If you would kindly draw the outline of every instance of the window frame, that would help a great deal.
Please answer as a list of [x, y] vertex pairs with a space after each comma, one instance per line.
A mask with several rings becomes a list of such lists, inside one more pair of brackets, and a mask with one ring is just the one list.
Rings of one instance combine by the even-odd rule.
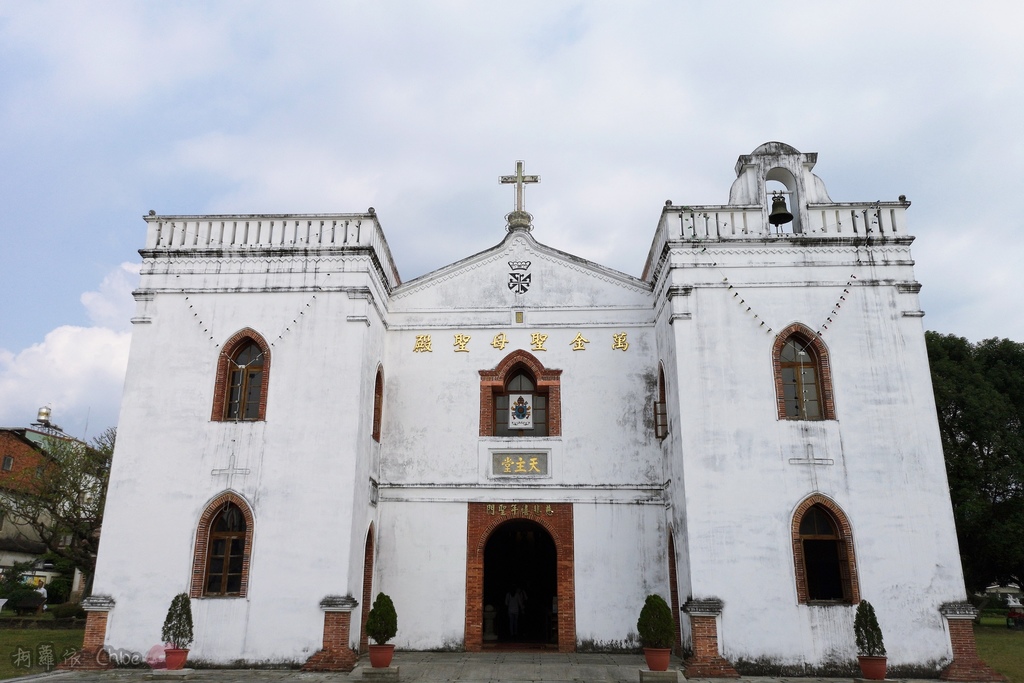
[[371, 436], [374, 441], [379, 443], [381, 438], [381, 432], [383, 408], [384, 384], [384, 379], [382, 366], [378, 365], [374, 381], [373, 404]]
[[547, 395], [547, 437], [561, 436], [560, 369], [547, 369], [535, 356], [522, 349], [511, 352], [492, 370], [480, 370], [480, 436], [490, 438], [546, 438], [542, 436], [499, 436], [495, 434], [496, 426], [495, 422], [497, 397], [507, 393], [506, 387], [512, 378], [525, 370], [528, 375], [532, 375], [536, 393]]
[[[237, 494], [229, 491], [219, 495], [206, 506], [197, 526], [190, 592], [192, 598], [207, 598], [222, 599], [245, 598], [247, 594], [254, 528], [254, 522], [251, 508], [245, 500]], [[226, 532], [216, 532], [213, 527], [214, 522], [228, 504], [239, 508], [246, 526], [243, 536], [242, 564], [239, 593], [211, 593], [207, 591], [211, 559], [212, 543], [216, 534]]]
[[[803, 501], [793, 513], [791, 528], [794, 569], [798, 604], [815, 605], [857, 605], [860, 601], [860, 594], [855, 551], [851, 527], [847, 517], [840, 507], [832, 500], [820, 494], [814, 494]], [[808, 569], [804, 547], [804, 540], [822, 540], [815, 535], [804, 535], [800, 533], [800, 527], [806, 514], [816, 506], [830, 517], [836, 531], [835, 541], [837, 546], [840, 577], [843, 599], [829, 600], [810, 599]]]
[[[500, 438], [516, 438], [545, 437], [549, 436], [548, 406], [548, 391], [539, 387], [535, 378], [527, 368], [521, 364], [511, 370], [502, 391], [493, 391], [494, 406], [493, 425], [493, 436]], [[507, 427], [509, 419], [508, 414], [510, 397], [514, 394], [524, 394], [529, 393], [532, 397], [533, 429], [520, 429], [512, 430]], [[511, 385], [522, 378], [533, 386], [529, 391], [522, 388], [512, 389]], [[503, 422], [502, 416], [504, 412], [505, 434], [498, 434]], [[544, 420], [537, 419], [538, 411], [543, 411]], [[538, 398], [543, 400], [543, 408], [538, 408]]]
[[[835, 420], [836, 416], [828, 349], [818, 335], [804, 325], [795, 322], [779, 333], [775, 340], [772, 350], [772, 357], [777, 403], [778, 420], [805, 421]], [[795, 338], [802, 342], [810, 357], [814, 368], [819, 407], [818, 416], [809, 418], [804, 415], [789, 415], [787, 411], [783, 370], [791, 365], [782, 361], [782, 353], [788, 343]]]
[[[248, 422], [265, 421], [271, 364], [270, 347], [262, 336], [251, 328], [244, 328], [231, 337], [223, 346], [218, 356], [211, 421], [228, 422]], [[262, 365], [256, 417], [244, 418], [245, 408], [249, 402], [246, 397], [240, 396], [238, 416], [228, 416], [231, 405], [231, 378], [236, 366], [234, 359], [251, 344], [255, 344], [260, 349], [262, 356]], [[242, 382], [242, 391], [246, 389], [246, 381]]]
[[664, 367], [662, 363], [659, 363], [658, 382], [658, 394], [654, 403], [654, 419], [655, 435], [659, 440], [663, 440], [668, 437], [670, 431], [667, 407], [666, 386]]

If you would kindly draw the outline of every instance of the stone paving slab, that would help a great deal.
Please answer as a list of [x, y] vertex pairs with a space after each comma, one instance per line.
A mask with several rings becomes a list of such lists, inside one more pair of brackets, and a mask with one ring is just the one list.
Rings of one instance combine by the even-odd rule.
[[[642, 655], [609, 654], [503, 653], [452, 653], [396, 652], [392, 666], [400, 667], [400, 683], [639, 683], [639, 670], [644, 667]], [[197, 669], [180, 676], [156, 675], [148, 669], [118, 669], [101, 672], [56, 672], [12, 679], [8, 681], [33, 681], [37, 683], [142, 683], [146, 681], [194, 681], [206, 683], [354, 683], [363, 681], [362, 669], [370, 667], [365, 657], [359, 660], [355, 669], [348, 673], [305, 672], [289, 670]], [[852, 683], [852, 679], [743, 677], [737, 680], [741, 683]], [[721, 679], [685, 679], [680, 673], [679, 680], [694, 683], [730, 683]], [[670, 669], [679, 670], [681, 661], [673, 656]], [[902, 683], [927, 683], [919, 680], [900, 679]]]

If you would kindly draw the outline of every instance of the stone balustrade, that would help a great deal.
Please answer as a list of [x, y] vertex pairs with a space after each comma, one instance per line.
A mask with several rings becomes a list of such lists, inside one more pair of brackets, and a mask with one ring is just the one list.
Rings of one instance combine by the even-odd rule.
[[907, 201], [885, 202], [809, 204], [796, 217], [795, 221], [779, 226], [770, 225], [767, 208], [759, 205], [719, 205], [687, 206], [665, 205], [657, 232], [649, 254], [644, 276], [662, 254], [667, 243], [712, 240], [798, 240], [812, 238], [836, 238], [909, 237], [906, 221], [906, 209], [911, 205]]
[[205, 251], [218, 252], [225, 250], [261, 250], [288, 251], [333, 250], [347, 248], [367, 248], [375, 252], [393, 286], [401, 283], [390, 250], [373, 209], [367, 214], [291, 214], [269, 215], [156, 215], [144, 216], [148, 225], [145, 249], [156, 253], [176, 251], [201, 252]]

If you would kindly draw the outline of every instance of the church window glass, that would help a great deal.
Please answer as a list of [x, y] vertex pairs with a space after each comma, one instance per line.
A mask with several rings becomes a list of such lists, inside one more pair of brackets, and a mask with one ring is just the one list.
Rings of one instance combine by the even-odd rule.
[[246, 525], [239, 507], [228, 503], [215, 519], [211, 529], [208, 550], [208, 563], [205, 595], [236, 595], [240, 594], [243, 562]]
[[818, 337], [801, 325], [792, 325], [776, 341], [774, 355], [775, 377], [780, 419], [803, 420], [818, 420], [835, 419], [827, 353], [824, 345]]
[[261, 351], [255, 343], [249, 343], [238, 352], [232, 359], [233, 367], [230, 372], [229, 384], [225, 418], [229, 420], [254, 420], [258, 418], [263, 368]]
[[372, 425], [372, 436], [373, 440], [379, 442], [381, 437], [381, 428], [383, 404], [384, 381], [382, 369], [378, 367], [375, 380], [373, 406]]
[[269, 347], [260, 335], [249, 328], [236, 333], [224, 346], [223, 351], [219, 354], [213, 414], [212, 419], [216, 421], [265, 421], [270, 356]]
[[663, 367], [659, 367], [658, 386], [658, 395], [654, 404], [655, 434], [658, 439], [664, 439], [668, 436], [669, 430], [666, 395], [665, 377]]
[[[495, 396], [495, 414], [494, 418], [495, 436], [548, 436], [547, 403], [547, 397], [545, 393], [538, 390], [533, 380], [527, 372], [521, 370], [511, 378], [506, 385], [504, 392]], [[510, 425], [511, 408], [510, 403], [516, 396], [529, 396], [529, 415], [532, 419], [532, 427], [525, 429], [516, 428]]]
[[190, 597], [245, 597], [247, 590], [249, 566], [253, 533], [253, 519], [249, 507], [241, 497], [234, 493], [228, 492], [217, 497], [207, 508], [201, 518], [197, 532]]
[[797, 590], [800, 603], [833, 603], [854, 604], [859, 600], [853, 556], [853, 544], [845, 518], [836, 505], [819, 496], [804, 502], [794, 520], [794, 550], [797, 575]]

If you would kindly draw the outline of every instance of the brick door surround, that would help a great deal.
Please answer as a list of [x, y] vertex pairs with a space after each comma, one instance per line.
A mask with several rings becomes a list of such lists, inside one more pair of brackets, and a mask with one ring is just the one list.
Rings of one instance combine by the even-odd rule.
[[483, 647], [483, 621], [484, 553], [487, 542], [493, 532], [504, 523], [512, 521], [531, 521], [543, 527], [552, 537], [556, 550], [556, 582], [558, 613], [558, 649], [559, 653], [576, 651], [574, 565], [573, 506], [569, 503], [541, 503], [529, 501], [514, 503], [468, 503], [465, 638], [464, 648], [468, 652], [480, 652]]

